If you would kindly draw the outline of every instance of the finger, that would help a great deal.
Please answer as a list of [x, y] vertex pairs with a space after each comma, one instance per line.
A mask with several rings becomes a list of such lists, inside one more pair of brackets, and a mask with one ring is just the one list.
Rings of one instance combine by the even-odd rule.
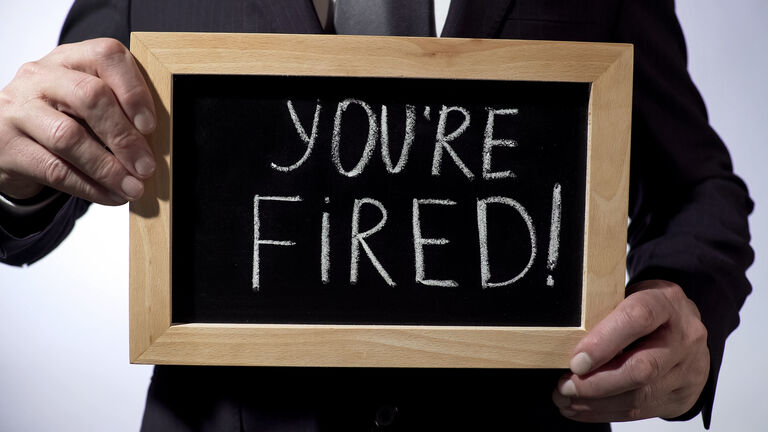
[[591, 399], [567, 398], [555, 391], [552, 397], [561, 414], [566, 417], [576, 421], [589, 422], [607, 422], [637, 420], [644, 418], [663, 416], [671, 418], [675, 415], [664, 415], [665, 406], [662, 401], [653, 397], [655, 392], [651, 389], [647, 390], [642, 389], [629, 392], [609, 398], [595, 400]]
[[72, 44], [62, 45], [41, 61], [60, 63], [66, 67], [99, 77], [112, 89], [121, 107], [139, 131], [144, 134], [148, 134], [154, 130], [156, 122], [154, 103], [148, 88], [130, 52], [116, 39], [100, 38]]
[[[40, 101], [30, 101], [22, 113], [14, 113], [16, 124], [22, 132], [54, 154], [66, 160], [80, 173], [88, 177], [95, 183], [124, 199], [138, 199], [143, 193], [143, 185], [141, 181], [130, 175], [114, 156], [105, 149], [75, 120]], [[58, 184], [53, 183], [56, 179], [69, 180], [70, 178], [59, 173], [58, 175], [47, 175], [47, 185], [62, 190]]]
[[128, 119], [119, 105], [110, 87], [102, 80], [92, 75], [59, 67], [41, 65], [41, 73], [56, 76], [56, 80], [44, 80], [40, 84], [41, 95], [60, 111], [66, 112], [84, 120], [96, 135], [114, 154], [118, 161], [135, 177], [146, 178], [151, 175], [155, 168], [155, 162], [146, 140]]
[[660, 292], [653, 290], [644, 290], [631, 295], [622, 301], [617, 308], [601, 321], [581, 339], [574, 350], [575, 354], [570, 363], [570, 368], [575, 374], [583, 375], [603, 365], [636, 340], [651, 333], [670, 319], [673, 309], [668, 299]]
[[657, 417], [670, 418], [677, 417], [688, 411], [692, 405], [687, 405], [683, 403], [685, 399], [684, 390], [671, 390], [657, 391], [652, 388], [636, 390], [610, 398], [595, 400], [574, 400], [569, 403], [560, 402], [558, 407], [562, 415], [576, 421], [589, 422], [614, 422], [631, 421]]
[[4, 158], [1, 162], [5, 171], [14, 176], [27, 179], [33, 182], [50, 186], [69, 194], [91, 201], [106, 205], [120, 205], [127, 202], [122, 196], [115, 194], [100, 186], [68, 163], [29, 138], [18, 134], [15, 139], [6, 144], [7, 151], [3, 153]]
[[650, 406], [655, 407], [657, 412], [666, 410], [665, 406], [677, 404], [682, 397], [682, 393], [688, 380], [685, 375], [683, 366], [677, 365], [662, 379], [643, 387], [607, 397], [599, 398], [572, 397], [568, 398], [555, 391], [553, 395], [553, 400], [558, 407], [575, 411], [612, 412], [617, 412]]
[[575, 421], [590, 423], [598, 423], [621, 422], [633, 421], [657, 417], [651, 413], [652, 409], [648, 409], [631, 409], [613, 412], [576, 411], [567, 409], [561, 409], [560, 412], [563, 416]]
[[558, 389], [564, 396], [586, 398], [605, 398], [650, 385], [659, 379], [666, 376], [680, 361], [683, 356], [676, 350], [677, 346], [673, 342], [666, 327], [662, 327], [654, 333], [637, 344], [632, 350], [620, 355], [601, 367], [586, 375], [573, 375], [559, 383]]

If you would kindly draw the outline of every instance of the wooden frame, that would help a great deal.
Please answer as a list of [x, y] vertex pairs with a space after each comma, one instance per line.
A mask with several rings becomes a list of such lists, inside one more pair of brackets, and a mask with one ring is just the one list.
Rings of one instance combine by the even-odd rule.
[[[145, 185], [144, 197], [130, 205], [130, 361], [137, 363], [175, 364], [317, 366], [394, 367], [566, 368], [576, 342], [624, 298], [633, 46], [620, 44], [496, 40], [253, 34], [135, 33], [131, 34], [131, 49], [156, 101], [158, 128], [150, 138], [160, 169]], [[170, 155], [172, 150], [171, 121], [171, 76], [179, 74], [241, 74], [442, 78], [577, 82], [591, 82], [589, 108], [582, 325], [578, 327], [494, 327], [456, 326], [188, 324], [176, 325], [171, 322], [171, 259], [170, 202], [172, 198]]]

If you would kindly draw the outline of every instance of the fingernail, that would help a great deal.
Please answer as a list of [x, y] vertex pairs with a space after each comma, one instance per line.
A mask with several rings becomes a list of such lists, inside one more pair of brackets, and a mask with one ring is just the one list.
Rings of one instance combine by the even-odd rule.
[[572, 380], [567, 380], [560, 386], [559, 391], [563, 396], [568, 397], [573, 397], [577, 396], [575, 385]]
[[156, 167], [154, 160], [148, 156], [141, 156], [135, 164], [135, 169], [138, 174], [142, 176], [150, 176], [154, 171]]
[[143, 134], [149, 134], [154, 130], [155, 126], [155, 121], [154, 117], [150, 111], [146, 109], [142, 109], [134, 118], [134, 124], [137, 129]]
[[122, 189], [126, 196], [130, 199], [134, 199], [138, 198], [142, 195], [143, 191], [143, 186], [142, 182], [135, 178], [130, 176], [126, 176], [123, 180], [121, 184]]
[[574, 356], [571, 360], [570, 364], [570, 368], [572, 372], [578, 375], [582, 375], [588, 373], [592, 368], [593, 364], [592, 360], [586, 352], [580, 352]]
[[566, 409], [562, 409], [561, 411], [560, 409], [561, 414], [566, 417], [572, 417], [576, 415], [578, 413], [575, 411]]

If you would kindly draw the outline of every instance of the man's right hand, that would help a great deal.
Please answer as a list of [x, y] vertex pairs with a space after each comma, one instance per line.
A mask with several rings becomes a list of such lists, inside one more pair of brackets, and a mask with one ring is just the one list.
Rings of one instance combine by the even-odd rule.
[[95, 39], [84, 42], [59, 46], [41, 60], [23, 65], [15, 77], [0, 93], [0, 192], [12, 198], [23, 199], [33, 197], [46, 185], [72, 195], [106, 205], [119, 205], [143, 195], [143, 181], [153, 174], [156, 165], [150, 148], [144, 136], [154, 130], [156, 122], [152, 97], [129, 51], [115, 39]]

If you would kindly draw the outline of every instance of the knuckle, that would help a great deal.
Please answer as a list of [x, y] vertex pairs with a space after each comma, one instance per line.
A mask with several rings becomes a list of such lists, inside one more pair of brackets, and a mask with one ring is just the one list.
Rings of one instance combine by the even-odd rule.
[[65, 163], [60, 159], [53, 157], [46, 162], [44, 168], [44, 177], [47, 184], [54, 186], [62, 184], [66, 181], [69, 174], [69, 169]]
[[130, 148], [136, 145], [138, 139], [137, 135], [129, 131], [121, 131], [111, 138], [107, 144], [110, 149], [114, 151], [122, 151]]
[[17, 77], [29, 77], [34, 76], [40, 73], [41, 65], [37, 62], [33, 61], [31, 62], [27, 62], [21, 65], [17, 73]]
[[126, 56], [127, 50], [123, 44], [115, 39], [109, 38], [100, 38], [93, 41], [93, 47], [92, 47], [94, 55], [98, 60], [109, 62]]
[[145, 100], [146, 100], [145, 96], [146, 94], [145, 90], [143, 86], [134, 86], [129, 89], [122, 95], [121, 100], [125, 102], [128, 106], [142, 106], [146, 104]]
[[652, 356], [641, 356], [637, 355], [632, 357], [628, 364], [628, 376], [631, 383], [637, 386], [645, 386], [653, 382], [655, 378], [659, 375], [660, 367], [658, 360]]
[[67, 117], [62, 117], [62, 118], [55, 120], [51, 126], [50, 135], [50, 146], [53, 151], [58, 154], [69, 152], [72, 148], [76, 147], [82, 138], [82, 129], [75, 121]]
[[97, 182], [101, 184], [108, 184], [113, 177], [115, 173], [119, 171], [119, 169], [111, 156], [101, 158], [95, 165], [93, 170], [90, 175]]
[[652, 307], [648, 304], [643, 302], [634, 302], [626, 308], [624, 312], [624, 318], [627, 322], [628, 325], [639, 327], [649, 333], [653, 328], [656, 318], [656, 313]]
[[86, 110], [93, 110], [108, 96], [110, 91], [111, 91], [105, 83], [96, 77], [89, 75], [85, 75], [74, 83], [74, 92], [75, 96], [83, 105]]
[[685, 304], [687, 307], [698, 320], [701, 320], [701, 314], [699, 309], [697, 305], [693, 301], [686, 297], [685, 300]]
[[691, 331], [692, 336], [694, 343], [699, 344], [701, 343], [706, 344], [708, 337], [708, 332], [706, 327], [700, 320], [695, 320], [692, 326]]
[[671, 301], [676, 304], [680, 304], [685, 303], [688, 298], [687, 296], [680, 286], [675, 284], [670, 284], [665, 287], [665, 294], [667, 298]]
[[4, 91], [0, 91], [0, 118], [5, 117], [13, 104], [13, 99]]
[[589, 352], [592, 348], [600, 345], [603, 338], [607, 337], [606, 336], [604, 331], [602, 332], [594, 331], [586, 334], [579, 343], [580, 351], [585, 351]]

